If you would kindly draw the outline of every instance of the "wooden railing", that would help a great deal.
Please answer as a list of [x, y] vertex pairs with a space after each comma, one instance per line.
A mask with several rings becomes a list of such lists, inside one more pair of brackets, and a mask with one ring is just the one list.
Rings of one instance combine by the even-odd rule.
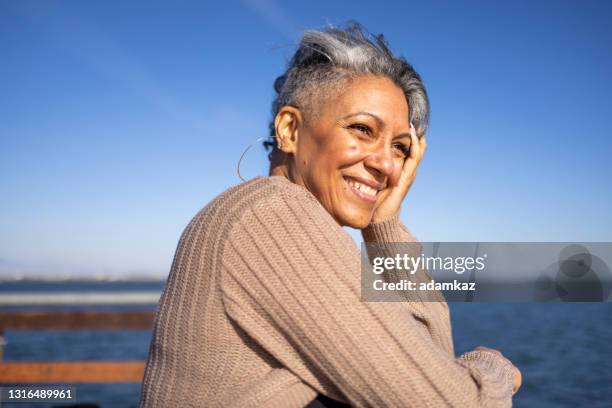
[[2, 357], [3, 333], [8, 330], [151, 330], [154, 316], [154, 311], [126, 311], [122, 312], [100, 311], [28, 311], [26, 312], [0, 312], [0, 384], [22, 384], [67, 383], [73, 384], [84, 383], [132, 383], [141, 382], [144, 372], [145, 361], [88, 361], [66, 362], [14, 362], [2, 363]]

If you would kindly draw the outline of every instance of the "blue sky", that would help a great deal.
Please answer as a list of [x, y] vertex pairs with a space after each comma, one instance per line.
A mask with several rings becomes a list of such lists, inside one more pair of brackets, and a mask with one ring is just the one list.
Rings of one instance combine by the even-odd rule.
[[[0, 120], [0, 276], [51, 274], [167, 275], [179, 235], [194, 213], [221, 191], [239, 182], [234, 168], [241, 153], [254, 140], [266, 134], [274, 78], [282, 72], [303, 30], [357, 19], [373, 33], [384, 33], [395, 52], [405, 56], [423, 76], [431, 98], [432, 116], [427, 154], [401, 214], [406, 225], [423, 241], [612, 241], [611, 123], [612, 103], [612, 6], [606, 1], [503, 2], [291, 2], [269, 1], [222, 2], [0, 1]], [[250, 177], [267, 173], [267, 158], [259, 146], [248, 153], [243, 171]]]

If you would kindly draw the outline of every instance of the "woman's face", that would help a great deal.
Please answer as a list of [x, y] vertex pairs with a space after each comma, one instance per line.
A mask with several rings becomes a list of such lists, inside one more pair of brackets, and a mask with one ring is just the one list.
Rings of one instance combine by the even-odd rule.
[[318, 115], [311, 123], [302, 123], [298, 129], [296, 149], [293, 153], [294, 162], [291, 167], [291, 179], [311, 191], [339, 224], [356, 228], [364, 228], [370, 223], [374, 211], [387, 196], [391, 187], [397, 184], [405, 160], [408, 156], [410, 144], [409, 108], [403, 90], [386, 77], [363, 76], [354, 79], [339, 95], [329, 98], [317, 109]]

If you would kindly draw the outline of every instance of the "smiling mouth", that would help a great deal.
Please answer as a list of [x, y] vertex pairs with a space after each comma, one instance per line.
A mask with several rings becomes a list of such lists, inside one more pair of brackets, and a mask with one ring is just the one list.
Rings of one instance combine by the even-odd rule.
[[355, 179], [344, 175], [344, 179], [353, 193], [363, 200], [369, 203], [375, 203], [377, 199], [377, 196], [380, 190], [368, 185], [358, 181]]

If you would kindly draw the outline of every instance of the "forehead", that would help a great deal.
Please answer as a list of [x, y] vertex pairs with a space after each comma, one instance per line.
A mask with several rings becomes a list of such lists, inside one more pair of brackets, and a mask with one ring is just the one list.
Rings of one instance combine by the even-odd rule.
[[345, 116], [349, 114], [363, 111], [371, 113], [378, 116], [391, 126], [409, 126], [409, 108], [404, 93], [401, 88], [386, 77], [363, 76], [355, 78], [344, 90], [341, 90], [337, 96], [329, 99], [327, 104], [330, 109], [327, 111], [337, 118]]

